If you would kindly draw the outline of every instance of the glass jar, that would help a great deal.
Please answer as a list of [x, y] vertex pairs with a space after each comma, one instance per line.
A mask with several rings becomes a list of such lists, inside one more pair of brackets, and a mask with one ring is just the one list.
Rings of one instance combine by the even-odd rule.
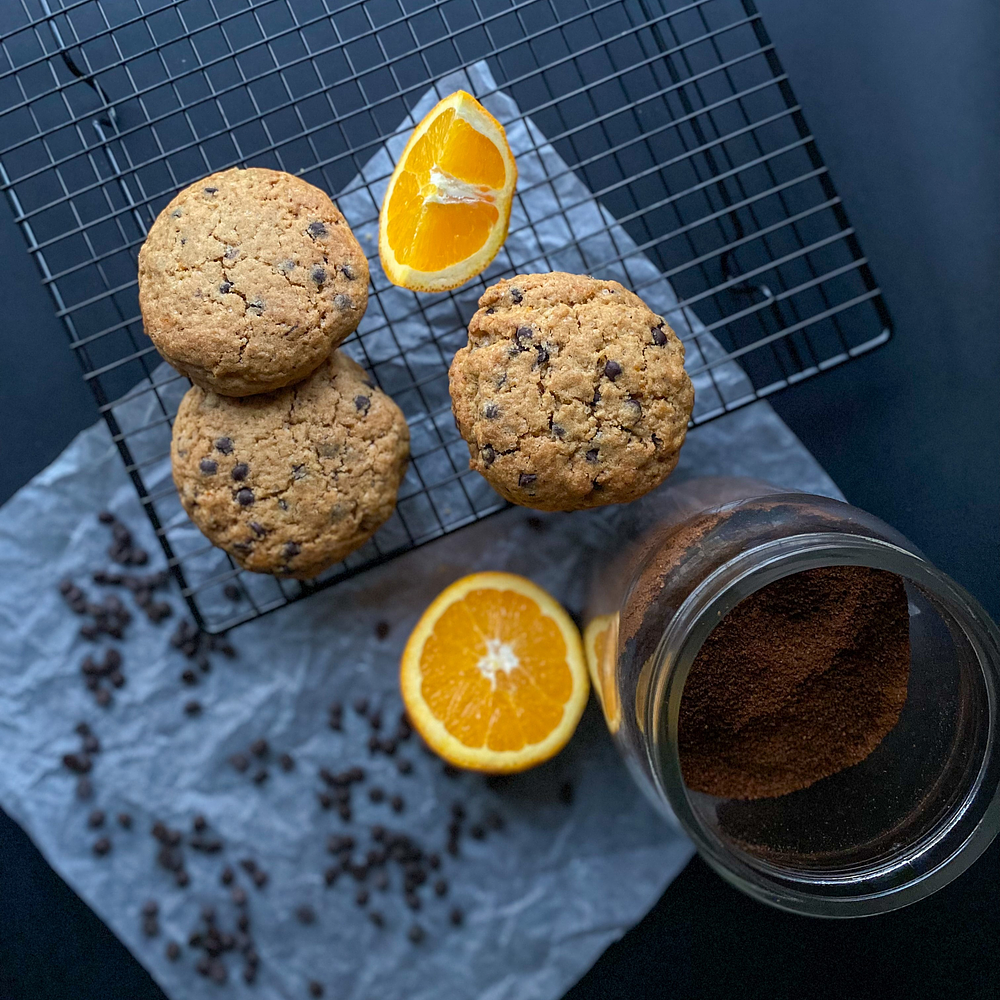
[[[702, 857], [729, 882], [763, 902], [805, 914], [846, 917], [881, 913], [918, 900], [954, 879], [984, 851], [1000, 827], [1000, 756], [997, 745], [1000, 633], [974, 598], [928, 562], [914, 546], [882, 521], [845, 503], [820, 496], [785, 491], [747, 479], [696, 479], [652, 494], [628, 513], [620, 534], [639, 540], [593, 579], [587, 611], [586, 643], [594, 686], [612, 736], [636, 780], [661, 812], [690, 836]], [[911, 660], [906, 702], [897, 724], [867, 758], [800, 791], [773, 798], [723, 799], [687, 788], [682, 776], [678, 734], [682, 693], [690, 668], [709, 633], [742, 599], [782, 577], [823, 566], [861, 566], [890, 571], [903, 579], [909, 604]]]

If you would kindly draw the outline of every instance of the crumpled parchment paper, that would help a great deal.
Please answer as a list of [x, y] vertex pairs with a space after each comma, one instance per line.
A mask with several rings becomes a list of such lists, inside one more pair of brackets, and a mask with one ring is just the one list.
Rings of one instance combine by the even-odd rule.
[[[127, 682], [108, 709], [99, 709], [83, 685], [78, 666], [96, 644], [83, 640], [55, 585], [66, 577], [100, 597], [88, 574], [107, 565], [108, 534], [94, 512], [109, 508], [130, 525], [158, 569], [162, 556], [103, 422], [81, 433], [58, 459], [0, 509], [0, 800], [53, 865], [138, 957], [168, 994], [185, 1000], [229, 994], [273, 998], [304, 998], [308, 979], [320, 980], [334, 998], [548, 1000], [562, 995], [611, 943], [642, 917], [690, 856], [691, 846], [655, 814], [618, 759], [593, 701], [568, 749], [546, 765], [494, 787], [472, 774], [452, 778], [410, 742], [399, 753], [413, 760], [413, 775], [399, 775], [392, 759], [366, 752], [368, 727], [347, 707], [343, 734], [326, 727], [326, 705], [366, 694], [392, 720], [398, 711], [397, 664], [406, 635], [431, 597], [459, 575], [499, 568], [527, 575], [579, 611], [590, 571], [603, 551], [616, 545], [616, 509], [552, 516], [512, 509], [235, 631], [238, 659], [213, 658], [213, 670], [192, 690], [179, 677], [187, 662], [167, 641], [177, 616], [158, 627], [137, 612], [121, 645]], [[460, 798], [473, 818], [496, 808], [507, 824], [482, 842], [464, 838], [460, 859], [443, 858], [451, 893], [443, 902], [429, 893], [418, 918], [428, 937], [418, 946], [405, 937], [414, 918], [395, 889], [378, 899], [387, 927], [373, 928], [354, 902], [354, 885], [323, 886], [327, 836], [380, 823], [412, 834], [432, 849], [441, 850], [449, 807]], [[760, 402], [697, 429], [689, 435], [675, 479], [695, 475], [746, 475], [834, 496], [837, 488], [765, 402]], [[250, 856], [270, 873], [269, 885], [258, 891], [243, 877], [261, 967], [257, 985], [245, 987], [232, 960], [229, 985], [219, 988], [196, 974], [191, 949], [173, 964], [163, 956], [167, 938], [185, 942], [204, 903], [216, 905], [222, 925], [231, 928], [235, 911], [218, 882], [222, 865]], [[185, 851], [192, 884], [182, 891], [154, 861], [158, 846], [148, 832], [155, 818], [186, 831], [200, 812], [226, 844], [221, 856]], [[339, 768], [364, 766], [371, 782], [406, 797], [401, 817], [357, 792], [350, 826], [316, 803], [318, 767]], [[295, 758], [296, 769], [257, 786], [226, 762], [260, 735]], [[79, 749], [74, 724], [89, 721], [104, 746], [93, 767], [94, 801], [74, 799], [74, 778], [60, 763], [62, 754]], [[693, 366], [692, 316], [669, 316], [673, 293], [662, 279], [641, 292], [685, 337]], [[602, 223], [602, 211], [570, 173], [556, 197], [576, 202], [580, 225]], [[107, 812], [113, 849], [104, 859], [93, 856], [86, 816], [95, 806]], [[620, 229], [612, 234], [629, 265], [622, 280], [634, 286], [652, 267]], [[493, 89], [484, 65], [460, 78], [440, 81], [441, 96], [461, 85], [480, 93]], [[508, 129], [525, 178], [534, 125], [522, 121]], [[160, 901], [160, 935], [150, 941], [142, 934], [140, 908], [147, 898]], [[727, 365], [715, 377], [732, 399], [749, 387], [737, 365]], [[486, 105], [508, 123], [517, 111], [506, 96], [493, 93]], [[310, 927], [298, 924], [293, 911], [307, 902], [319, 917]], [[122, 810], [134, 816], [133, 830], [121, 831], [110, 818]], [[553, 209], [552, 191], [538, 204], [517, 209], [541, 215]], [[447, 911], [457, 904], [465, 913], [465, 927], [451, 928]], [[200, 717], [185, 716], [181, 706], [193, 696], [204, 706]], [[702, 377], [698, 405], [719, 404]], [[559, 800], [559, 788], [569, 780], [575, 791], [570, 806]], [[418, 120], [438, 97], [430, 93], [413, 111]], [[390, 636], [376, 640], [375, 624], [390, 622]], [[543, 258], [532, 269], [571, 264]], [[184, 610], [174, 590], [169, 597], [179, 614]], [[551, 172], [550, 148], [539, 155]]]

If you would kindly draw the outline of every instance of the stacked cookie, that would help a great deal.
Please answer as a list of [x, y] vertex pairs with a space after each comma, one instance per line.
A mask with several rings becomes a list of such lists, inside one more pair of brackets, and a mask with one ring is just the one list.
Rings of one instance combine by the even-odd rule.
[[310, 579], [366, 542], [392, 513], [409, 455], [409, 435], [404, 415], [388, 396], [372, 385], [361, 367], [335, 348], [356, 328], [367, 307], [369, 273], [366, 258], [341, 213], [326, 194], [296, 176], [252, 167], [215, 173], [180, 192], [158, 216], [139, 254], [139, 296], [145, 330], [165, 359], [194, 383], [180, 405], [174, 425], [172, 447], [173, 474], [184, 509], [205, 535], [247, 570]]

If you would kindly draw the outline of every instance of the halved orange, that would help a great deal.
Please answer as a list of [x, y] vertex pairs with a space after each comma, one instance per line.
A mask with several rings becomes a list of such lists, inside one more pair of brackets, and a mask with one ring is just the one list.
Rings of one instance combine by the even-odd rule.
[[491, 572], [467, 575], [440, 593], [417, 623], [404, 650], [401, 663], [401, 687], [403, 700], [414, 726], [432, 749], [455, 766], [488, 773], [519, 772], [549, 759], [563, 747], [574, 732], [586, 703], [589, 686], [580, 633], [562, 606], [544, 590], [526, 578], [508, 573]]
[[617, 652], [619, 617], [616, 613], [596, 617], [586, 625], [583, 638], [586, 660], [590, 677], [611, 734], [616, 733], [621, 725], [621, 708], [615, 671]]
[[476, 99], [461, 89], [438, 103], [415, 128], [390, 179], [382, 204], [379, 222], [379, 251], [384, 272], [394, 284], [418, 291], [441, 291], [456, 287], [480, 273], [492, 261], [506, 238], [518, 171], [503, 128]]

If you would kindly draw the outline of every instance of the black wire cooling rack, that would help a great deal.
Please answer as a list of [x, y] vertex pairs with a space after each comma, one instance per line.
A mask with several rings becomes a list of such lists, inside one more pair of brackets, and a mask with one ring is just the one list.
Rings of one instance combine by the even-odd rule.
[[[710, 388], [693, 421], [698, 424], [870, 350], [889, 339], [890, 321], [873, 276], [752, 0], [311, 0], [5, 0], [0, 6], [0, 180], [152, 524], [199, 625], [221, 631], [487, 516], [506, 505], [468, 467], [467, 451], [449, 415], [446, 371], [484, 282], [412, 304], [428, 321], [432, 361], [417, 366], [396, 339], [397, 291], [383, 282], [373, 290], [381, 318], [372, 330], [363, 325], [347, 345], [403, 407], [411, 426], [414, 458], [394, 516], [369, 545], [310, 585], [242, 573], [191, 528], [179, 506], [168, 471], [169, 425], [186, 382], [162, 364], [142, 329], [137, 300], [136, 256], [149, 224], [178, 189], [212, 171], [239, 164], [269, 166], [303, 175], [339, 199], [346, 189], [366, 190], [376, 213], [372, 159], [391, 137], [410, 128], [406, 117], [437, 80], [485, 64], [497, 91], [514, 101], [532, 144], [557, 153], [567, 177], [598, 199], [603, 235], [627, 234], [628, 248], [596, 262], [570, 225], [564, 247], [597, 274], [637, 254], [673, 287], [698, 360], [695, 381]], [[720, 375], [742, 368], [735, 393]]]

